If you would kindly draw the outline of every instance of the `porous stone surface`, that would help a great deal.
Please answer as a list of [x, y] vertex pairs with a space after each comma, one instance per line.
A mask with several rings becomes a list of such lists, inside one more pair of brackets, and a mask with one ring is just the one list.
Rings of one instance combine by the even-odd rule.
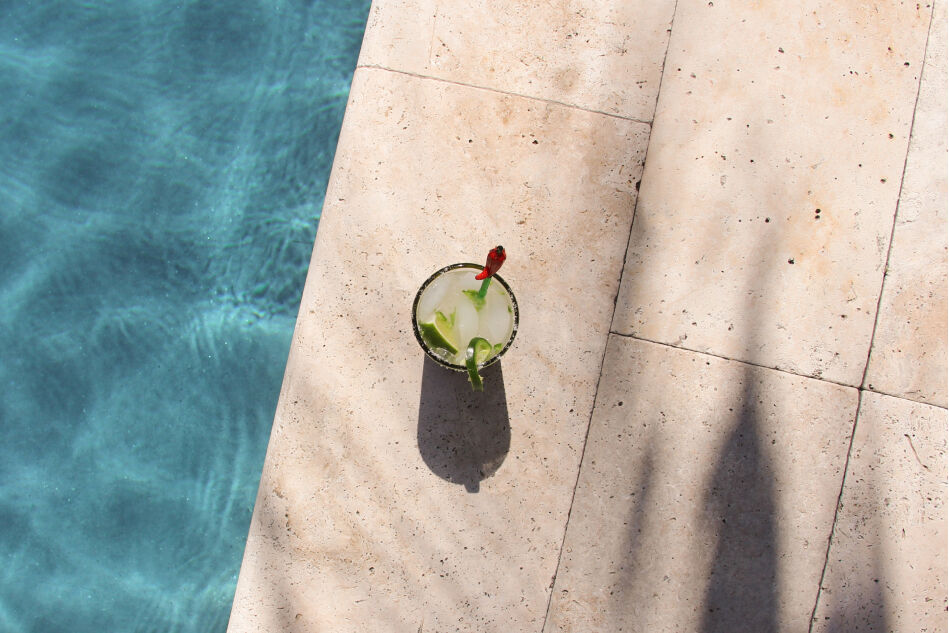
[[935, 6], [898, 209], [878, 320], [866, 378], [867, 388], [944, 407], [947, 403], [947, 236], [947, 114], [947, 89], [946, 2], [939, 2]]
[[793, 4], [695, 0], [678, 1], [643, 182], [613, 327], [617, 332], [859, 387], [867, 360], [909, 137], [930, 16], [926, 4], [895, 1], [877, 5], [809, 0]]
[[865, 391], [862, 401], [850, 458], [813, 629], [815, 633], [880, 631], [945, 632], [947, 628], [947, 410]]
[[475, 0], [468, 2], [437, 0], [378, 0], [373, 3], [359, 63], [425, 75], [574, 105], [582, 108], [650, 122], [654, 112], [675, 2], [671, 0], [632, 0], [625, 2], [595, 2], [588, 0], [565, 0], [553, 2], [513, 2], [502, 0]]
[[[326, 631], [807, 631], [818, 594], [816, 630], [946, 630], [945, 409], [865, 392], [824, 586], [820, 584], [865, 367], [880, 306], [865, 388], [946, 406], [945, 6], [937, 5], [915, 121], [914, 112], [932, 7], [925, 2], [837, 3], [821, 0], [792, 4], [694, 0], [619, 3], [378, 0], [373, 4], [295, 331], [229, 625], [230, 633]], [[522, 318], [516, 341], [500, 365], [486, 371], [486, 393], [473, 395], [464, 378], [426, 361], [412, 334], [409, 310], [419, 284], [443, 264], [479, 260], [499, 242], [510, 252], [501, 274], [516, 293]]]
[[[293, 340], [236, 594], [229, 631], [538, 631], [542, 628], [604, 350], [648, 134], [641, 123], [509, 95], [381, 70], [357, 69]], [[521, 328], [499, 368], [486, 371], [484, 395], [472, 394], [464, 375], [443, 370], [426, 360], [412, 332], [410, 311], [417, 288], [432, 272], [451, 262], [480, 260], [499, 242], [509, 254], [500, 274], [511, 286], [519, 303]]]
[[660, 633], [676, 631], [807, 631], [841, 484], [857, 401], [856, 389], [647, 342], [611, 335], [545, 632], [615, 631]]

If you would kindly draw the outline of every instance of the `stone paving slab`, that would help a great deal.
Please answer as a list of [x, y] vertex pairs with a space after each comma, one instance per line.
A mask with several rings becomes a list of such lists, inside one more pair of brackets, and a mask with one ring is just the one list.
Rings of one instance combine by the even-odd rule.
[[947, 151], [947, 110], [947, 18], [945, 2], [937, 2], [935, 6], [906, 166], [876, 331], [871, 352], [866, 382], [870, 389], [945, 407], [947, 403], [947, 240]]
[[[548, 103], [365, 67], [356, 72], [293, 341], [237, 589], [229, 631], [538, 631], [542, 628], [605, 346], [648, 135], [645, 124]], [[479, 260], [499, 241], [510, 253], [501, 273], [517, 294], [521, 321], [517, 339], [497, 370], [487, 372], [484, 398], [474, 398], [464, 376], [440, 369], [425, 359], [411, 331], [410, 308], [419, 284], [449, 262]]]
[[611, 335], [545, 632], [807, 631], [817, 593], [857, 408], [857, 389], [620, 336]]
[[887, 631], [931, 633], [947, 631], [947, 430], [947, 410], [865, 391], [861, 404], [849, 464], [813, 629], [814, 633]]
[[613, 328], [617, 332], [859, 387], [867, 360], [906, 153], [930, 16], [925, 3], [888, 1], [874, 4], [808, 0], [797, 3], [748, 3], [725, 0], [680, 0], [677, 6], [643, 182]]
[[583, 108], [649, 122], [653, 116], [675, 2], [671, 0], [633, 0], [617, 3], [582, 0], [559, 0], [551, 2], [511, 2], [503, 0], [376, 0], [372, 5], [359, 65], [373, 65], [570, 104]]

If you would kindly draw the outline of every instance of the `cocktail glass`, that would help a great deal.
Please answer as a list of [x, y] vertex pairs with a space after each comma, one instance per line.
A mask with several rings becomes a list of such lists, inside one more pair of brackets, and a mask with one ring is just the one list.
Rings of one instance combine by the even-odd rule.
[[469, 344], [477, 339], [483, 339], [487, 345], [482, 344], [477, 353], [477, 368], [482, 369], [498, 361], [511, 345], [518, 329], [519, 313], [515, 297], [508, 284], [496, 273], [485, 280], [487, 290], [479, 299], [479, 290], [483, 283], [475, 278], [485, 267], [472, 263], [457, 263], [445, 267], [432, 274], [421, 286], [414, 300], [412, 312], [412, 323], [415, 336], [426, 355], [436, 363], [450, 370], [469, 371], [474, 389], [480, 390], [480, 380], [471, 375], [471, 368], [466, 361]]

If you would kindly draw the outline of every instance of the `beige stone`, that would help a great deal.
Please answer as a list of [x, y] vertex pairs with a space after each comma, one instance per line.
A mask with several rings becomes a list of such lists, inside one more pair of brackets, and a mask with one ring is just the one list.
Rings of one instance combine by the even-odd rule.
[[943, 632], [947, 631], [947, 486], [947, 415], [945, 409], [867, 392], [863, 396], [839, 511], [816, 613], [814, 632], [852, 631]]
[[[644, 124], [548, 103], [365, 67], [356, 73], [290, 353], [228, 631], [529, 631], [542, 627], [605, 345], [648, 134]], [[411, 331], [410, 308], [419, 284], [442, 265], [458, 261], [480, 261], [499, 242], [507, 248], [508, 259], [500, 273], [515, 291], [520, 309], [520, 331], [498, 370], [487, 371], [485, 395], [473, 396], [463, 374], [449, 373], [426, 361]]]
[[856, 386], [860, 384], [868, 354], [923, 58], [930, 11], [921, 5], [893, 1], [873, 4], [807, 0], [799, 3], [681, 0], [678, 4], [622, 286], [613, 327], [617, 332]]
[[546, 632], [806, 631], [811, 616], [842, 479], [858, 399], [855, 389], [661, 345], [613, 335], [610, 339], [546, 628]]
[[646, 121], [652, 120], [675, 2], [638, 0], [616, 3], [587, 0], [557, 0], [553, 2], [513, 2], [502, 0], [377, 0], [373, 3], [359, 65], [379, 66], [573, 105], [586, 109]]
[[866, 380], [870, 389], [947, 407], [947, 264], [947, 125], [946, 2], [939, 2], [935, 7], [907, 160], [881, 304]]

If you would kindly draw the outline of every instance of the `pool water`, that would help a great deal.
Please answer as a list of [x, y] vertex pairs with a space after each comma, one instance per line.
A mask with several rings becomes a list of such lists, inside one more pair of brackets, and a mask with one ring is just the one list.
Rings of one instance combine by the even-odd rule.
[[223, 632], [226, 626], [272, 419], [341, 120], [369, 6], [369, 1], [192, 0], [0, 1], [0, 463], [0, 632]]

